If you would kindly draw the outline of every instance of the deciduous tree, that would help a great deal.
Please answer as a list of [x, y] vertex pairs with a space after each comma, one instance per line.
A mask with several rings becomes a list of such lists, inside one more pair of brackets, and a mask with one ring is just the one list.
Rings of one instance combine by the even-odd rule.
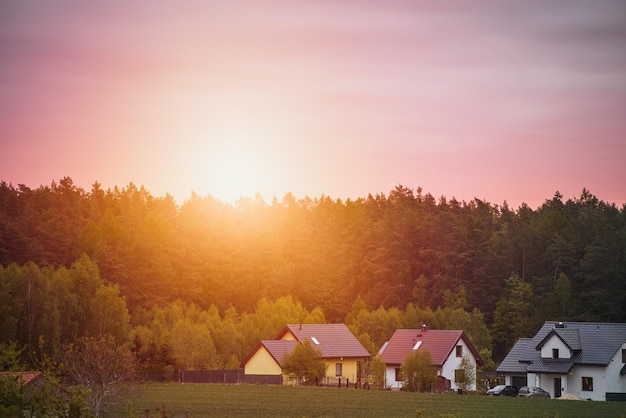
[[298, 383], [308, 385], [315, 384], [326, 375], [326, 365], [321, 356], [321, 352], [314, 347], [307, 338], [303, 343], [299, 343], [290, 354], [285, 355], [283, 359], [283, 372], [293, 378], [295, 378]]
[[436, 380], [437, 372], [435, 368], [432, 364], [432, 358], [431, 353], [427, 350], [417, 350], [407, 356], [401, 367], [401, 376], [403, 384], [403, 390], [415, 392], [429, 391]]
[[135, 372], [135, 357], [127, 345], [118, 345], [112, 336], [101, 337], [102, 338], [84, 337], [79, 339], [74, 343], [66, 345], [61, 355], [61, 363], [71, 384], [78, 385], [88, 389], [88, 400], [96, 417], [100, 417], [109, 406], [118, 404], [129, 397], [132, 393], [132, 382]]

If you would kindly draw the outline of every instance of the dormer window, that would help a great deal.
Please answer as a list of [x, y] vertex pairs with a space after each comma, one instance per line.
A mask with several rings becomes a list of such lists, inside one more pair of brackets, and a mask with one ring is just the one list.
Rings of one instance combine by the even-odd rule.
[[553, 348], [552, 351], [552, 358], [554, 359], [558, 359], [559, 357], [559, 349], [557, 348]]

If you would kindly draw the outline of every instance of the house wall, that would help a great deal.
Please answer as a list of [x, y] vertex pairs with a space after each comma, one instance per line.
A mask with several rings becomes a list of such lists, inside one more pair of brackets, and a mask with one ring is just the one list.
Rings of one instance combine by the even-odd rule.
[[262, 345], [254, 354], [245, 365], [244, 372], [245, 374], [274, 375], [282, 375], [282, 370], [281, 368], [274, 359]]
[[385, 387], [395, 390], [402, 388], [402, 381], [396, 381], [396, 374], [395, 369], [401, 367], [401, 365], [386, 365], [385, 374]]
[[620, 370], [624, 367], [624, 363], [622, 361], [622, 350], [626, 350], [626, 341], [617, 352], [609, 364], [607, 368], [606, 379], [606, 392], [617, 393], [626, 393], [626, 375], [620, 375]]
[[[575, 366], [568, 378], [570, 392], [581, 399], [602, 400], [606, 400], [607, 385], [606, 378], [605, 379], [606, 368], [602, 366]], [[593, 378], [593, 391], [582, 391], [582, 377], [589, 377]]]
[[[451, 389], [456, 390], [461, 387], [455, 381], [455, 370], [459, 368], [459, 365], [463, 357], [456, 357], [456, 349], [453, 349], [441, 368], [440, 371], [440, 375], [451, 381]], [[476, 372], [476, 360], [466, 343], [461, 338], [456, 345], [461, 345], [463, 348], [463, 355], [468, 354], [471, 360], [474, 367], [474, 371]], [[472, 383], [474, 384], [468, 386], [466, 390], [476, 390], [476, 382]]]
[[291, 341], [296, 340], [295, 336], [288, 330], [287, 330], [284, 335], [279, 339], [282, 340], [286, 340]]
[[570, 349], [563, 342], [558, 336], [554, 335], [548, 339], [541, 348], [541, 358], [553, 358], [553, 349], [559, 349], [559, 358], [571, 358], [572, 353]]
[[[345, 358], [325, 358], [324, 361], [327, 366], [326, 371], [326, 376], [332, 381], [341, 377], [343, 383], [347, 378], [350, 384], [356, 383], [358, 374], [358, 366], [357, 362], [361, 359]], [[342, 372], [341, 376], [336, 376], [336, 364], [341, 362], [342, 366]]]
[[550, 394], [551, 398], [555, 398], [555, 379], [560, 378], [561, 380], [561, 396], [569, 393], [574, 394], [572, 384], [573, 383], [572, 376], [568, 375], [548, 374], [528, 373], [527, 378], [527, 385], [540, 387], [545, 390]]
[[[605, 368], [602, 366], [575, 366], [570, 373], [565, 375], [549, 374], [540, 374], [528, 373], [528, 385], [538, 386], [549, 392], [553, 399], [555, 396], [554, 386], [556, 377], [561, 379], [562, 395], [571, 394], [576, 396], [581, 399], [600, 400], [606, 400], [607, 384], [605, 376]], [[583, 391], [582, 377], [589, 377], [593, 379], [593, 391]]]

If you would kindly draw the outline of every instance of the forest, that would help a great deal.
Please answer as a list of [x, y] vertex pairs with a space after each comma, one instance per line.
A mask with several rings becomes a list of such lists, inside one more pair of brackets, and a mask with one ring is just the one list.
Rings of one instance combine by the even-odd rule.
[[419, 327], [423, 322], [432, 328], [465, 330], [484, 356], [500, 360], [519, 337], [532, 336], [545, 320], [626, 322], [626, 208], [600, 200], [584, 188], [579, 197], [565, 200], [558, 191], [535, 210], [523, 204], [517, 209], [476, 199], [466, 202], [398, 185], [388, 193], [344, 201], [326, 196], [298, 199], [290, 193], [267, 204], [261, 197], [241, 199], [232, 205], [194, 193], [180, 205], [169, 195], [160, 198], [133, 184], [105, 190], [96, 181], [89, 192], [75, 185], [67, 176], [50, 185], [34, 188], [0, 182], [0, 347], [15, 347], [33, 367], [42, 355], [55, 356], [65, 345], [83, 336], [110, 336], [132, 348], [144, 373], [172, 373], [178, 369], [235, 368], [260, 339], [272, 339], [286, 323], [345, 322], [373, 355], [397, 328]]

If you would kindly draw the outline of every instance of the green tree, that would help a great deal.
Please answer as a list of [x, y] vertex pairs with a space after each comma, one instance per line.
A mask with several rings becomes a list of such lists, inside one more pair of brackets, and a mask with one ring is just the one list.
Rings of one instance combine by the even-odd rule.
[[403, 384], [403, 390], [414, 392], [430, 391], [432, 385], [436, 382], [437, 372], [432, 363], [432, 358], [431, 353], [427, 350], [417, 350], [408, 355], [401, 367], [401, 376]]
[[560, 305], [562, 309], [562, 314], [566, 320], [568, 316], [569, 305], [571, 297], [571, 284], [569, 279], [566, 274], [561, 272], [558, 277], [556, 282], [555, 289], [555, 293]]
[[322, 354], [308, 339], [301, 343], [297, 344], [294, 349], [290, 354], [286, 354], [283, 359], [283, 372], [292, 378], [296, 379], [299, 384], [312, 385], [318, 383], [326, 374], [326, 365], [322, 358]]
[[114, 337], [118, 343], [122, 343], [128, 341], [130, 316], [127, 308], [125, 299], [121, 297], [118, 285], [111, 285], [107, 286], [101, 285], [96, 291], [92, 298], [92, 324], [90, 327], [90, 334], [100, 337], [108, 334]]
[[198, 323], [193, 323], [188, 319], [176, 321], [173, 327], [172, 332], [172, 347], [173, 355], [180, 367], [186, 370], [202, 370], [218, 368], [222, 366], [221, 362], [217, 355], [213, 340], [206, 324]]
[[12, 372], [19, 371], [23, 370], [23, 366], [21, 360], [24, 350], [24, 348], [19, 348], [15, 341], [12, 341], [8, 343], [0, 343], [0, 371], [7, 371]]
[[533, 290], [531, 284], [525, 282], [518, 276], [514, 274], [507, 280], [504, 295], [497, 303], [492, 330], [492, 334], [495, 345], [496, 358], [502, 358], [512, 347], [515, 342], [521, 337], [532, 335], [534, 327], [534, 320], [532, 306]]
[[450, 289], [445, 289], [443, 295], [443, 303], [446, 308], [467, 310], [469, 308], [469, 304], [467, 300], [467, 292], [465, 286], [461, 285], [457, 291], [453, 293]]
[[379, 389], [386, 389], [386, 376], [385, 378], [386, 370], [386, 365], [379, 356], [374, 356], [370, 364], [370, 371], [375, 383]]
[[483, 361], [483, 366], [480, 367], [480, 370], [485, 371], [495, 371], [496, 367], [496, 365], [492, 358], [492, 350], [485, 348], [484, 348], [479, 351], [479, 353]]
[[459, 363], [457, 370], [460, 371], [459, 375], [460, 379], [456, 381], [462, 390], [468, 390], [476, 381], [476, 370], [475, 365], [472, 361], [468, 353], [464, 354]]

